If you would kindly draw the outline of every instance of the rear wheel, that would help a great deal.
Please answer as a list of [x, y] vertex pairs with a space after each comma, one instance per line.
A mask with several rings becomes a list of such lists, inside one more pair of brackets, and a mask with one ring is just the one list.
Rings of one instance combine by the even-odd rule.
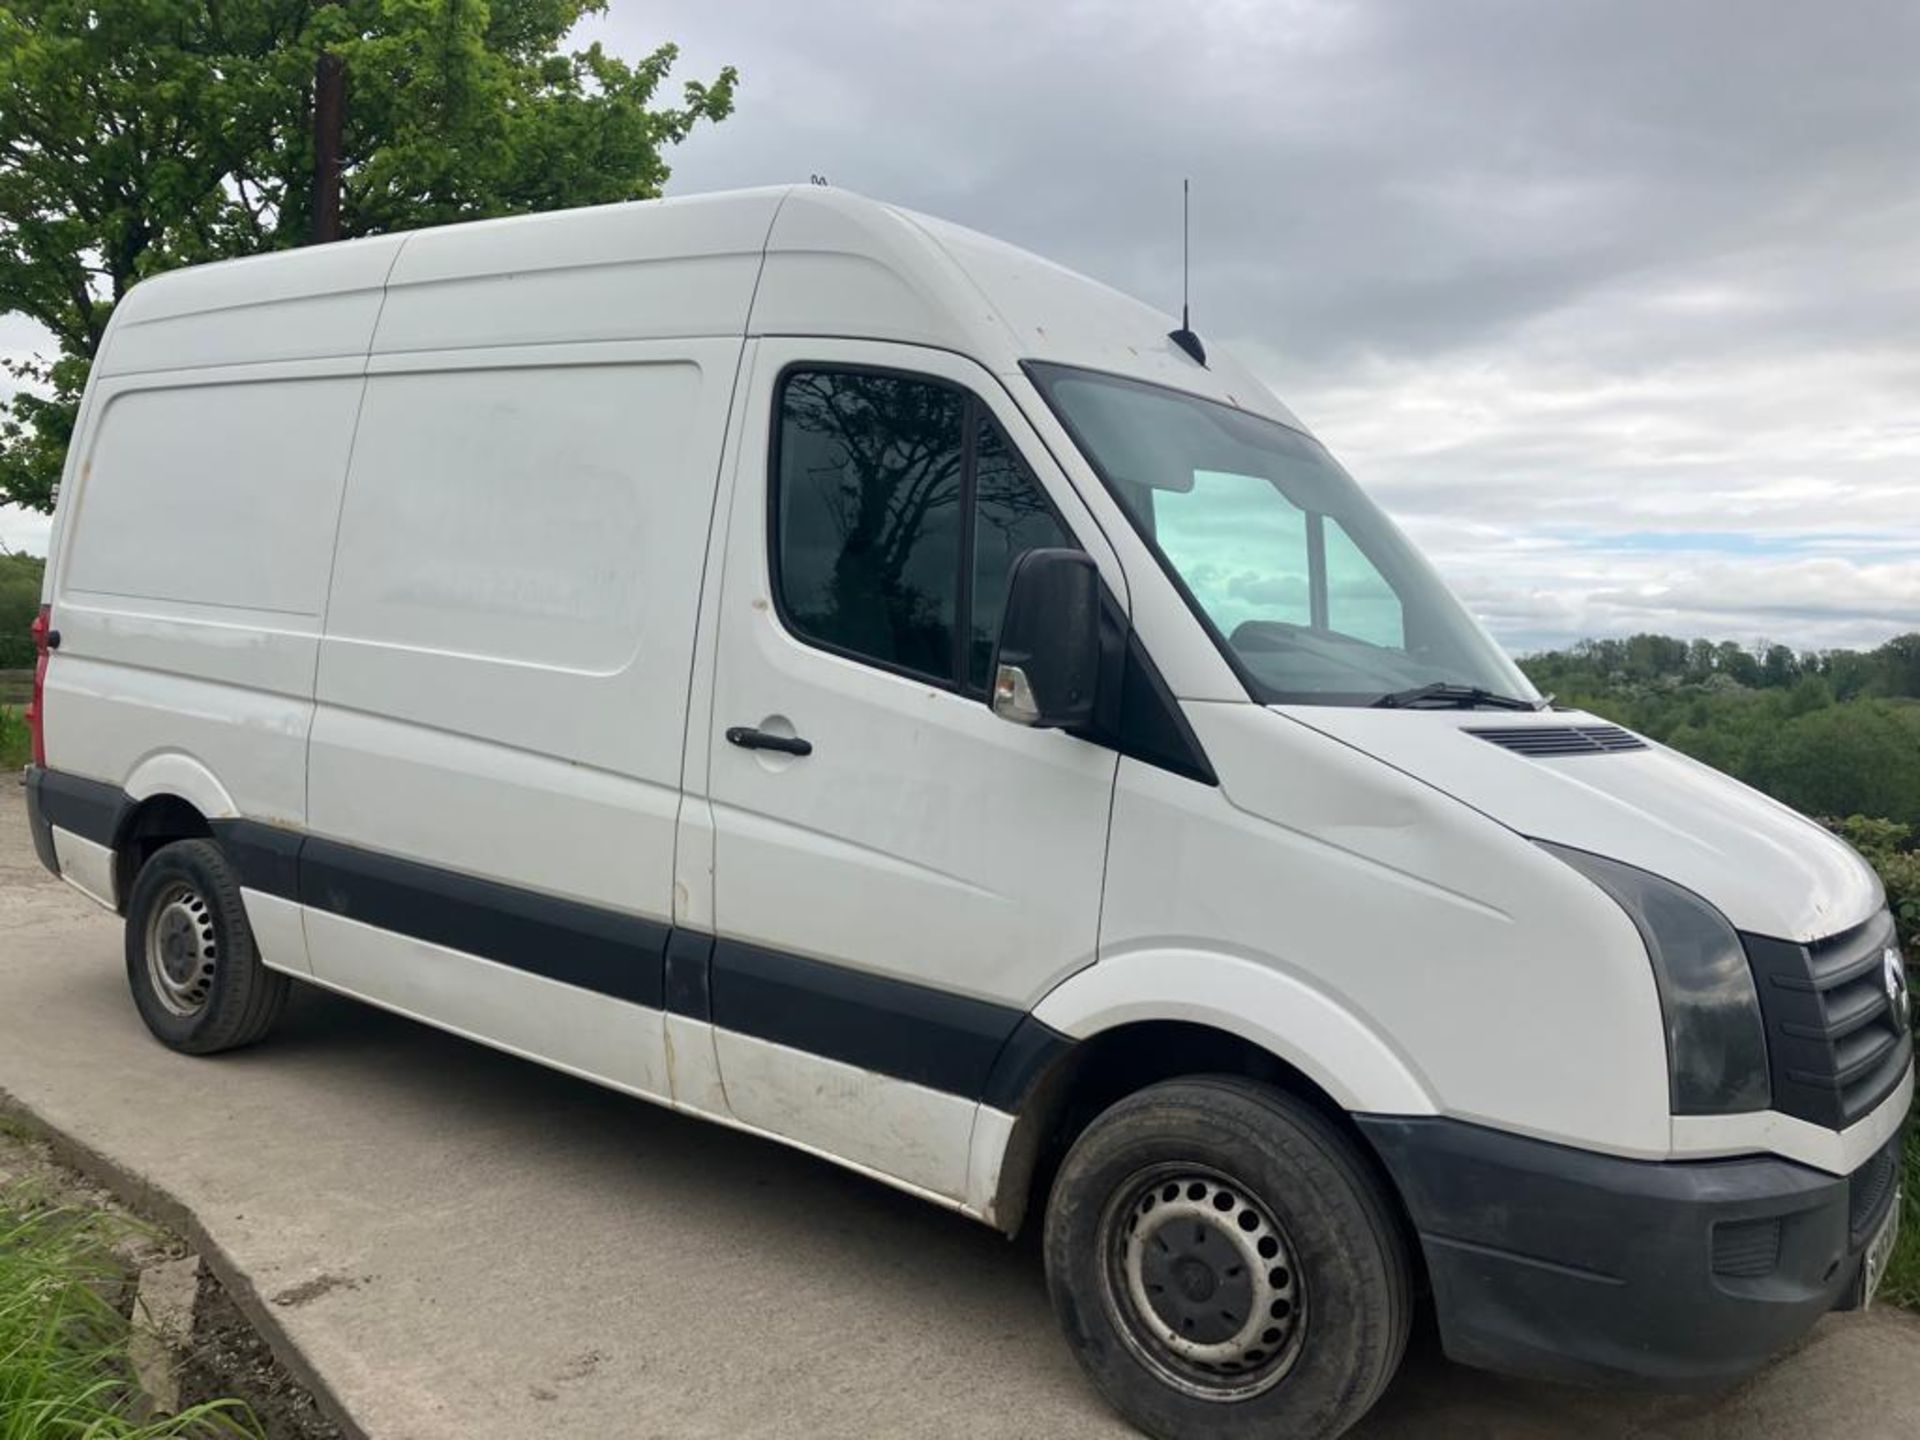
[[1224, 1440], [1253, 1436], [1329, 1440], [1352, 1426], [1378, 1399], [1400, 1363], [1410, 1314], [1410, 1276], [1404, 1241], [1378, 1183], [1346, 1137], [1312, 1108], [1281, 1091], [1234, 1077], [1203, 1077], [1154, 1085], [1116, 1103], [1083, 1132], [1062, 1165], [1047, 1208], [1045, 1244], [1049, 1288], [1058, 1317], [1082, 1365], [1108, 1400], [1134, 1425], [1164, 1440]]
[[169, 843], [154, 854], [141, 869], [128, 896], [125, 943], [128, 978], [137, 1009], [153, 1035], [172, 1048], [189, 1054], [208, 1054], [253, 1043], [267, 1033], [283, 1008], [291, 982], [262, 964], [244, 910], [236, 877], [220, 848], [211, 840], [195, 839]]

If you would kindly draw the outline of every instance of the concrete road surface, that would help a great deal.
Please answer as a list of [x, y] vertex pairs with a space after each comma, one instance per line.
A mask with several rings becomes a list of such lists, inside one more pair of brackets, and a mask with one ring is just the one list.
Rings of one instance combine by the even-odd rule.
[[[0, 1089], [163, 1215], [183, 1210], [277, 1345], [363, 1433], [385, 1440], [531, 1440], [535, 1437], [1106, 1436], [1127, 1434], [1082, 1381], [1053, 1327], [1034, 1249], [805, 1156], [656, 1109], [352, 1003], [302, 989], [281, 1030], [259, 1048], [207, 1061], [173, 1055], [148, 1038], [125, 993], [119, 924], [39, 870], [26, 835], [23, 796], [10, 777], [0, 784]], [[1887, 1312], [1828, 1318], [1806, 1345], [1736, 1391], [1716, 1398], [1646, 1398], [1512, 1383], [1446, 1365], [1429, 1334], [1419, 1334], [1403, 1377], [1359, 1433], [1366, 1440], [1497, 1440], [1573, 1436], [1586, 1440], [1716, 1440], [1768, 1436], [1862, 1440], [1920, 1436], [1920, 1319]]]

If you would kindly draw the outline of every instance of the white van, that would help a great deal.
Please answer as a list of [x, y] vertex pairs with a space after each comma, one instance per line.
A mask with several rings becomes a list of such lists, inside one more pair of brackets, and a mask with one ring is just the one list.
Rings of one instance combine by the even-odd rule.
[[1865, 863], [1820, 828], [1712, 771], [1592, 716], [1551, 709], [1328, 454], [1252, 376], [1143, 305], [979, 234], [841, 193], [803, 187], [601, 208], [385, 237], [168, 274], [137, 286], [116, 310], [82, 408], [50, 549], [30, 796], [41, 858], [126, 921], [126, 968], [141, 1016], [166, 1045], [200, 1055], [260, 1039], [295, 979], [341, 992], [658, 1103], [795, 1145], [1003, 1229], [1043, 1224], [1049, 1288], [1071, 1346], [1109, 1401], [1156, 1436], [1338, 1435], [1393, 1377], [1417, 1296], [1430, 1295], [1447, 1353], [1466, 1363], [1544, 1377], [1702, 1383], [1737, 1377], [1873, 1286], [1894, 1226], [1898, 1134], [1914, 1087], [1904, 977], [1882, 891]]

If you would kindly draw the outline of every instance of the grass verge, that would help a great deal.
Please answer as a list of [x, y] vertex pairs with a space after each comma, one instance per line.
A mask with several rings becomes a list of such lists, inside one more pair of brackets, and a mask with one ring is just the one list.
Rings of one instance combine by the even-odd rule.
[[260, 1435], [245, 1409], [230, 1401], [198, 1406], [175, 1416], [139, 1421], [140, 1398], [129, 1369], [127, 1349], [131, 1328], [128, 1274], [114, 1247], [127, 1236], [125, 1223], [98, 1211], [42, 1203], [27, 1186], [16, 1184], [0, 1190], [0, 1440], [210, 1440]]
[[1881, 1299], [1920, 1312], [1920, 1124], [1909, 1128], [1903, 1163], [1904, 1208], [1899, 1241], [1881, 1289]]
[[26, 765], [30, 755], [30, 743], [25, 721], [20, 708], [8, 705], [0, 705], [0, 773], [11, 773]]

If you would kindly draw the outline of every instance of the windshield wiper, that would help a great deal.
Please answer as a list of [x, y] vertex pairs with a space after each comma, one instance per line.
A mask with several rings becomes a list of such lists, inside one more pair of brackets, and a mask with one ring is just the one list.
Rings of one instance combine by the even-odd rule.
[[1512, 710], [1534, 711], [1544, 707], [1546, 701], [1536, 702], [1490, 691], [1480, 687], [1440, 681], [1389, 693], [1370, 703], [1375, 708], [1474, 708], [1478, 706]]

